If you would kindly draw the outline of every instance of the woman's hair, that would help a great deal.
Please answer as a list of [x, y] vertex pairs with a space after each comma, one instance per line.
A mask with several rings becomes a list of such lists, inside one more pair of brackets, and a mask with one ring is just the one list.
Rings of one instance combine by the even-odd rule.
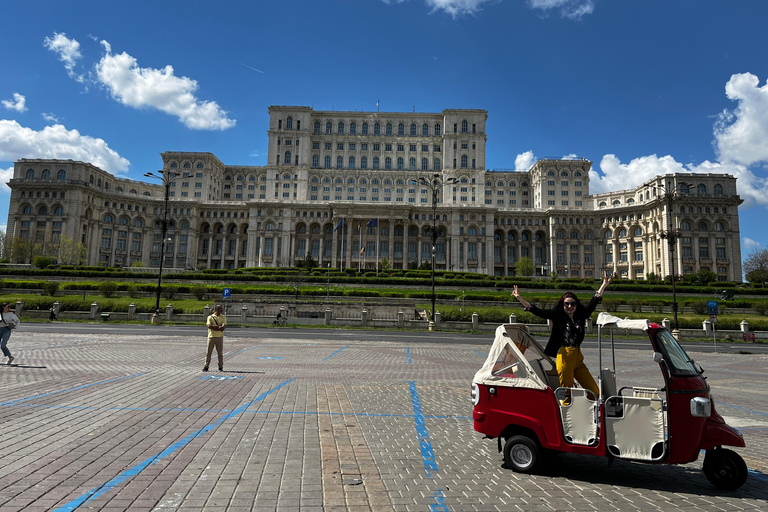
[[564, 302], [566, 298], [572, 298], [576, 303], [576, 308], [577, 310], [584, 307], [576, 295], [572, 292], [565, 292], [561, 297], [557, 303], [555, 307], [564, 309]]

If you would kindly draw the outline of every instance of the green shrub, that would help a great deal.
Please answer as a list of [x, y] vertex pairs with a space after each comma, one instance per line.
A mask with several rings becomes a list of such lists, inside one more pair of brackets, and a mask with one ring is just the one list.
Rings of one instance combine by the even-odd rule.
[[116, 282], [110, 281], [104, 281], [98, 285], [98, 289], [100, 294], [108, 298], [112, 296], [116, 292], [118, 287]]
[[613, 298], [604, 298], [602, 302], [606, 310], [610, 312], [615, 312], [619, 311], [619, 306], [621, 306], [623, 302], [621, 299]]
[[33, 264], [36, 268], [43, 269], [47, 267], [52, 264], [52, 259], [49, 257], [42, 256], [38, 256], [33, 259]]
[[203, 300], [207, 292], [207, 287], [203, 285], [198, 284], [191, 287], [191, 293], [195, 296], [197, 300]]
[[130, 298], [138, 298], [140, 295], [141, 288], [140, 284], [132, 283], [127, 285], [126, 290]]
[[755, 302], [752, 307], [758, 314], [762, 315], [766, 315], [767, 312], [768, 314], [768, 302]]
[[175, 285], [166, 285], [162, 287], [162, 292], [164, 297], [168, 299], [174, 299], [175, 297], [179, 292], [179, 287]]
[[43, 290], [46, 295], [51, 296], [55, 296], [60, 286], [60, 283], [56, 281], [48, 281], [43, 284]]
[[699, 315], [707, 314], [707, 301], [691, 301], [686, 303], [691, 308], [693, 312]]
[[638, 299], [634, 299], [629, 301], [628, 301], [632, 311], [635, 312], [640, 312], [642, 311], [642, 307], [643, 301]]

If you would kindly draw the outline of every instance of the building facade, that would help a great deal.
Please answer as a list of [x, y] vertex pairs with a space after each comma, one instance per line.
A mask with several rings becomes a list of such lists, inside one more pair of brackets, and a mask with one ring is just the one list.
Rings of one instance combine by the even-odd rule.
[[553, 272], [567, 277], [598, 278], [604, 269], [624, 278], [644, 278], [651, 272], [664, 277], [673, 272], [667, 234], [676, 234], [675, 273], [685, 274], [708, 268], [724, 281], [742, 281], [736, 177], [723, 174], [676, 174], [657, 177], [633, 189], [596, 195], [589, 194], [590, 160], [543, 158], [526, 171], [485, 169], [487, 111], [454, 109], [436, 113], [413, 113], [316, 111], [308, 107], [273, 106], [269, 108], [268, 159], [266, 166], [226, 165], [209, 152], [164, 152], [161, 172], [174, 177], [168, 188], [168, 232], [164, 245], [161, 238], [166, 189], [163, 185], [118, 178], [90, 164], [78, 161], [21, 159], [15, 163], [8, 220], [8, 247], [15, 236], [53, 249], [62, 235], [87, 245], [87, 265], [128, 266], [136, 262], [159, 267], [162, 248], [165, 268], [234, 268], [264, 266], [292, 266], [309, 255], [321, 266], [337, 268], [373, 268], [379, 258], [386, 258], [395, 269], [430, 261], [434, 244], [436, 268], [506, 276], [515, 274], [516, 262], [526, 256], [534, 262], [536, 276]]

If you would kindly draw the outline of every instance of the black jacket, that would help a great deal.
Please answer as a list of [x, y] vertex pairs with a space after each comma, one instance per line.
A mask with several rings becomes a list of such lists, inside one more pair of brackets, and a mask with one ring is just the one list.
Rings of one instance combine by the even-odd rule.
[[602, 297], [594, 295], [586, 307], [582, 305], [578, 305], [571, 321], [570, 316], [566, 313], [563, 307], [559, 306], [552, 309], [541, 309], [534, 305], [524, 310], [526, 310], [541, 318], [552, 320], [553, 324], [550, 337], [545, 349], [545, 353], [551, 357], [556, 357], [558, 351], [563, 345], [565, 337], [566, 326], [570, 323], [575, 333], [575, 346], [580, 346], [584, 338], [586, 325], [586, 321], [594, 311], [596, 307], [601, 301]]

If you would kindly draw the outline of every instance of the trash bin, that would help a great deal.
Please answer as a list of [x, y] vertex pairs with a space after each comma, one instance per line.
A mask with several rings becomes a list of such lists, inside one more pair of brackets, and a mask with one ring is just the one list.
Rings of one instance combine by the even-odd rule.
[[103, 322], [107, 322], [109, 320], [110, 314], [108, 313], [103, 313], [99, 316], [101, 316]]

